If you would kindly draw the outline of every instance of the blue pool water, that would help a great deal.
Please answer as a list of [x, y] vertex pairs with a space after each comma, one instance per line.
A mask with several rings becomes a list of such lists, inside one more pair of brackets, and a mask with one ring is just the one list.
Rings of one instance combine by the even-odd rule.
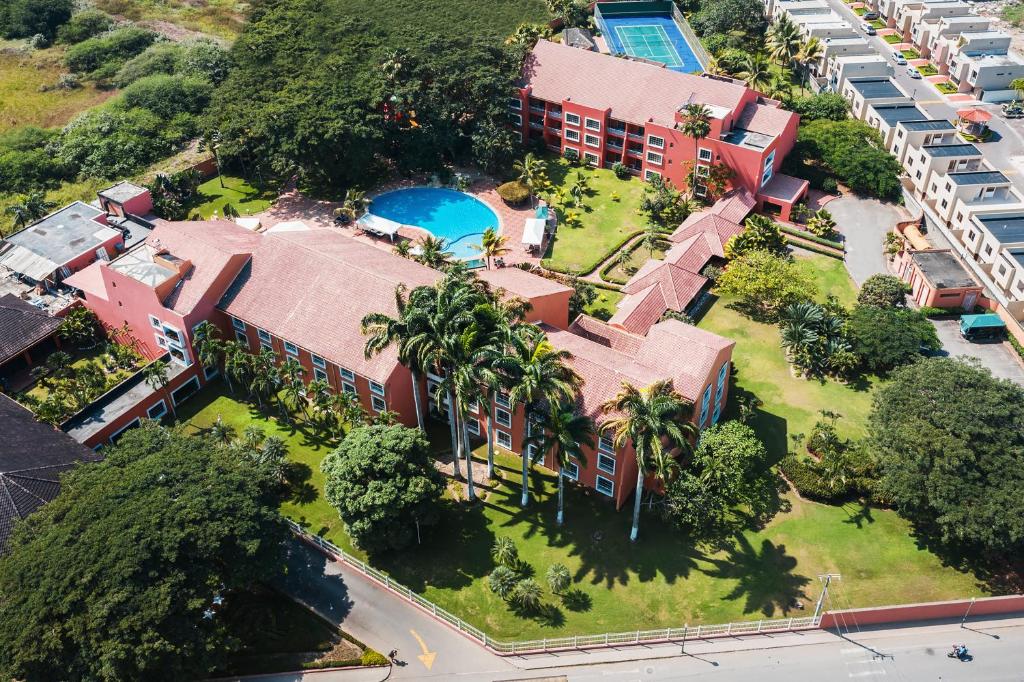
[[436, 237], [445, 239], [448, 243], [448, 249], [456, 258], [465, 259], [480, 255], [471, 246], [480, 244], [480, 236], [488, 226], [496, 229], [500, 226], [497, 214], [483, 202], [468, 194], [454, 190], [435, 188], [409, 188], [388, 192], [373, 199], [369, 209], [370, 213], [407, 225], [412, 225], [426, 229]]
[[606, 39], [611, 52], [631, 55], [664, 63], [670, 69], [684, 73], [690, 73], [704, 71], [702, 65], [671, 15], [652, 14], [617, 16], [602, 16], [600, 23], [602, 32]]

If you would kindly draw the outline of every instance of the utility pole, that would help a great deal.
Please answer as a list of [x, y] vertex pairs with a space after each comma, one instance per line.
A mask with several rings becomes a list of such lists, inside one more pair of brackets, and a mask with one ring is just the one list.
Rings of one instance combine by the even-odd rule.
[[827, 595], [831, 580], [834, 578], [838, 580], [842, 578], [840, 574], [826, 574], [824, 575], [819, 575], [818, 579], [824, 583], [822, 592], [816, 604], [814, 617], [816, 623], [821, 614], [822, 608]]
[[975, 604], [976, 598], [972, 597], [967, 609], [961, 621], [960, 627], [962, 630], [965, 626], [965, 623], [967, 619], [968, 615]]

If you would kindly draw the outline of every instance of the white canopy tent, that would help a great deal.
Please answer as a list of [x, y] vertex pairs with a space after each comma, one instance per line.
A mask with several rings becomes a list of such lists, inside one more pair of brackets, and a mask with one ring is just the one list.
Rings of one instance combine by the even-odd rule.
[[367, 232], [373, 233], [382, 236], [386, 236], [394, 240], [394, 237], [402, 226], [400, 223], [366, 212], [357, 221], [358, 226]]
[[531, 246], [540, 247], [543, 243], [546, 221], [540, 218], [531, 218], [525, 220], [522, 243], [527, 246]]

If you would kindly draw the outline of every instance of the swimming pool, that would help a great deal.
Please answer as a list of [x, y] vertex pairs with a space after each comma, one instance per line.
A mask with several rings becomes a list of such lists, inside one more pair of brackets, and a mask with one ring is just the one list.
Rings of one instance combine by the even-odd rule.
[[487, 227], [498, 229], [499, 219], [496, 213], [485, 203], [466, 193], [448, 189], [419, 187], [396, 190], [382, 194], [372, 200], [369, 210], [373, 214], [407, 225], [420, 227], [447, 241], [449, 250], [456, 258], [465, 259], [480, 255], [472, 247], [481, 243], [479, 237]]

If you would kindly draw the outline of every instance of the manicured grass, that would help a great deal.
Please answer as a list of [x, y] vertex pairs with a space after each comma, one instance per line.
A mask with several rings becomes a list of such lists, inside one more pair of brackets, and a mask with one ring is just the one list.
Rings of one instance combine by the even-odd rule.
[[870, 25], [876, 29], [882, 29], [886, 28], [885, 22], [879, 19], [869, 21]]
[[267, 190], [261, 191], [241, 178], [228, 176], [214, 178], [200, 185], [193, 203], [188, 209], [189, 215], [197, 213], [205, 220], [216, 214], [224, 218], [226, 205], [230, 205], [238, 214], [246, 216], [261, 212], [269, 208], [277, 193]]
[[[16, 54], [13, 49], [24, 44], [24, 41], [0, 41], [0, 133], [19, 126], [32, 125], [46, 128], [64, 125], [77, 114], [111, 97], [115, 93], [99, 90], [89, 83], [78, 89], [40, 91], [40, 87], [56, 85], [60, 74], [68, 70], [62, 65], [63, 47], [56, 47]], [[3, 52], [3, 48], [11, 48], [13, 52]]]
[[904, 42], [902, 36], [898, 34], [893, 34], [889, 35], [883, 36], [883, 40], [889, 44], [898, 44]]
[[[627, 236], [640, 230], [647, 224], [647, 218], [638, 212], [645, 184], [637, 178], [619, 180], [611, 170], [572, 166], [565, 160], [552, 157], [547, 159], [549, 180], [555, 189], [566, 193], [575, 181], [577, 171], [582, 172], [589, 180], [589, 190], [580, 207], [566, 207], [564, 200], [556, 199], [560, 220], [559, 229], [542, 263], [564, 271], [572, 270], [584, 274], [591, 272], [617, 248]], [[565, 210], [579, 215], [579, 226], [564, 225]], [[620, 197], [618, 201], [611, 200], [614, 192]]]
[[946, 81], [944, 82], [936, 83], [935, 86], [939, 91], [945, 94], [954, 94], [958, 92], [958, 88], [950, 82]]
[[[976, 594], [971, 578], [942, 567], [936, 558], [915, 546], [906, 524], [892, 512], [820, 505], [787, 497], [790, 507], [760, 531], [742, 534], [727, 551], [701, 550], [649, 512], [643, 514], [639, 543], [628, 542], [630, 510], [616, 512], [601, 494], [569, 486], [566, 499], [566, 524], [560, 529], [555, 523], [555, 479], [552, 473], [537, 467], [531, 474], [532, 503], [525, 509], [519, 508], [519, 459], [500, 452], [497, 460], [499, 481], [481, 492], [484, 501], [471, 506], [444, 500], [441, 524], [424, 537], [424, 544], [393, 555], [373, 557], [373, 563], [416, 591], [499, 638], [509, 640], [743, 620], [809, 614], [819, 590], [815, 575], [837, 571], [845, 576], [840, 589], [846, 603], [858, 606]], [[366, 555], [352, 546], [335, 511], [323, 500], [319, 463], [330, 447], [304, 428], [283, 426], [216, 389], [208, 389], [178, 410], [181, 418], [196, 428], [204, 428], [220, 417], [240, 431], [252, 422], [285, 438], [299, 478], [309, 475], [281, 511], [359, 557]], [[566, 599], [544, 590], [544, 608], [533, 614], [517, 615], [487, 588], [486, 577], [494, 567], [489, 551], [497, 536], [511, 537], [541, 585], [547, 568], [555, 562], [566, 564], [574, 578]], [[475, 466], [483, 466], [483, 448], [477, 449]], [[802, 611], [790, 607], [797, 598], [806, 606]]]
[[[671, 245], [668, 241], [659, 242], [651, 252], [639, 241], [635, 241], [630, 248], [628, 261], [625, 265], [617, 264], [606, 274], [602, 274], [602, 278], [610, 282], [622, 284], [626, 283], [632, 275], [651, 259], [661, 259]], [[619, 257], [617, 252], [614, 257]]]
[[614, 291], [598, 288], [597, 291], [597, 297], [593, 303], [586, 307], [585, 311], [588, 315], [602, 319], [609, 319], [615, 312], [624, 295], [618, 291]]
[[929, 63], [922, 66], [917, 67], [919, 72], [924, 76], [933, 76], [938, 74], [938, 69], [934, 65]]
[[916, 49], [912, 48], [901, 50], [901, 54], [908, 60], [913, 59], [920, 59], [920, 53]]

